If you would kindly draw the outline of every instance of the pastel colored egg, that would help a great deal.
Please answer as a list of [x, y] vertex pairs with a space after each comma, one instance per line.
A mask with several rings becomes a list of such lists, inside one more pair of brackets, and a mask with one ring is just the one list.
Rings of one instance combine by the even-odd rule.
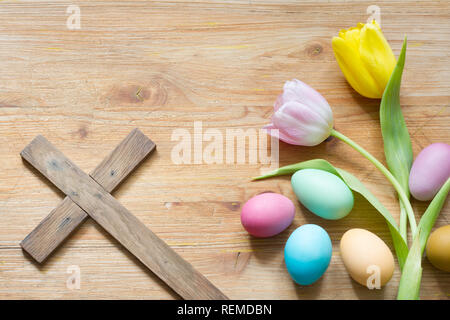
[[295, 207], [292, 201], [288, 198], [280, 194], [274, 193], [263, 193], [253, 197], [246, 202], [243, 207], [241, 213], [241, 223], [248, 233], [256, 237], [270, 237], [280, 233], [288, 227], [293, 221], [295, 214]]
[[315, 214], [325, 219], [336, 220], [345, 217], [352, 210], [354, 203], [353, 193], [345, 183], [337, 176], [326, 171], [314, 169], [303, 169], [295, 173], [290, 180], [294, 191], [299, 201], [309, 210]]
[[314, 224], [307, 224], [298, 228], [291, 234], [286, 243], [284, 251], [285, 264], [290, 275], [295, 282], [301, 285], [309, 285], [315, 282], [322, 276], [329, 266], [332, 254], [332, 245], [331, 240], [327, 232], [319, 226]]
[[428, 259], [432, 265], [439, 269], [443, 271], [450, 272], [450, 225], [446, 225], [437, 229], [433, 231], [428, 240], [426, 250], [426, 254]]
[[409, 182], [410, 193], [418, 200], [425, 201], [431, 200], [450, 176], [450, 145], [443, 143], [433, 143], [422, 150], [416, 158], [410, 171]]
[[340, 253], [344, 264], [349, 274], [355, 281], [364, 286], [368, 286], [368, 281], [376, 287], [377, 285], [384, 286], [392, 277], [394, 270], [394, 258], [388, 246], [378, 236], [371, 232], [364, 229], [355, 228], [345, 232], [340, 242]]

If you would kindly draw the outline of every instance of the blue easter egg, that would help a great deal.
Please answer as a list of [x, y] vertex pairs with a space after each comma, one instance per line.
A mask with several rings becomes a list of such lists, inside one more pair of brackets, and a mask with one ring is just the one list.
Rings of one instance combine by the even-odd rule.
[[331, 240], [327, 232], [320, 226], [313, 224], [306, 224], [296, 229], [290, 236], [286, 243], [284, 253], [286, 266], [289, 273], [295, 282], [301, 285], [309, 285], [317, 281], [324, 273], [328, 267], [332, 256], [332, 245]]

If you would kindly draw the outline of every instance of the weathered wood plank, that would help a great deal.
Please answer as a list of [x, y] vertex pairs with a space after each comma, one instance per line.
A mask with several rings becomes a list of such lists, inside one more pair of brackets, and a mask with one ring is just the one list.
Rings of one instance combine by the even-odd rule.
[[106, 191], [60, 152], [42, 136], [37, 136], [21, 153], [22, 157], [31, 164], [92, 217], [99, 224], [145, 265], [182, 297], [186, 299], [228, 299], [225, 295], [157, 236]]
[[[36, 228], [31, 231], [21, 243], [21, 247], [31, 255], [37, 262], [42, 263], [85, 219], [89, 216], [67, 196], [63, 201], [44, 218]], [[112, 192], [131, 172], [138, 165], [155, 149], [156, 145], [137, 128], [129, 133], [122, 141], [93, 171], [90, 175], [96, 181], [108, 192]]]
[[[259, 174], [261, 164], [173, 164], [170, 152], [177, 142], [171, 141], [172, 130], [180, 128], [193, 132], [193, 121], [203, 121], [203, 126], [224, 132], [228, 128], [259, 128], [269, 122], [275, 100], [286, 80], [296, 78], [303, 80], [321, 92], [333, 109], [336, 128], [359, 143], [380, 160], [384, 159], [378, 112], [379, 101], [362, 98], [347, 84], [335, 60], [331, 46], [331, 37], [341, 29], [366, 21], [368, 5], [378, 5], [381, 10], [381, 28], [397, 57], [405, 34], [409, 41], [401, 91], [401, 102], [415, 154], [432, 142], [450, 142], [450, 2], [430, 0], [275, 0], [171, 1], [79, 0], [75, 3], [58, 0], [34, 1], [2, 0], [0, 4], [1, 33], [0, 64], [0, 299], [170, 299], [178, 297], [90, 218], [41, 266], [22, 251], [19, 243], [65, 196], [55, 188], [51, 188], [39, 174], [25, 165], [18, 154], [36, 135], [43, 134], [84, 171], [89, 172], [134, 128], [138, 127], [158, 144], [158, 152], [142, 163], [113, 195], [133, 214], [229, 296], [238, 299], [395, 299], [400, 272], [397, 267], [393, 279], [381, 290], [369, 290], [355, 283], [345, 270], [339, 252], [340, 237], [350, 228], [364, 228], [377, 234], [393, 249], [387, 225], [364, 199], [356, 198], [354, 209], [345, 219], [329, 222], [317, 217], [298, 203], [287, 177], [251, 183], [249, 178]], [[333, 241], [333, 256], [330, 267], [318, 283], [307, 287], [295, 285], [284, 267], [283, 247], [291, 232], [305, 223], [315, 223], [325, 228]], [[365, 160], [343, 143], [332, 140], [312, 148], [280, 144], [280, 166], [315, 158], [323, 158], [357, 176], [399, 220], [396, 193], [386, 179]], [[276, 237], [261, 240], [250, 237], [241, 226], [239, 215], [242, 204], [255, 194], [269, 190], [284, 194], [296, 204], [296, 216], [292, 226]], [[450, 299], [450, 276], [432, 266], [424, 257], [421, 299]], [[81, 269], [81, 290], [71, 290], [66, 287], [66, 267], [77, 264]], [[66, 26], [68, 4], [80, 5], [81, 30], [69, 30]], [[450, 201], [446, 202], [435, 227], [450, 224]], [[429, 203], [413, 200], [412, 204], [419, 219]]]

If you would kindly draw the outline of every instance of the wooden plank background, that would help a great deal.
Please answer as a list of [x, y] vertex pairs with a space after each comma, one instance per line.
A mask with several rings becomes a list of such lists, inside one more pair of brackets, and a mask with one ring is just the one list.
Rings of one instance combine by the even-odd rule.
[[[402, 87], [402, 106], [411, 135], [415, 155], [428, 144], [439, 141], [450, 143], [449, 109], [450, 69], [450, 4], [446, 1], [277, 1], [273, 0], [227, 1], [0, 1], [0, 298], [50, 299], [57, 298], [169, 299], [178, 297], [90, 219], [41, 267], [20, 250], [19, 242], [62, 200], [63, 195], [37, 172], [21, 160], [19, 153], [37, 134], [42, 134], [84, 170], [89, 173], [133, 128], [138, 127], [157, 144], [157, 151], [136, 170], [114, 194], [120, 202], [231, 298], [238, 299], [384, 299], [395, 298], [399, 277], [398, 269], [385, 289], [370, 291], [350, 280], [339, 255], [339, 239], [348, 228], [361, 227], [374, 232], [391, 245], [387, 226], [365, 200], [357, 196], [354, 210], [347, 218], [337, 221], [324, 221], [297, 204], [296, 220], [286, 232], [269, 239], [250, 238], [240, 225], [240, 206], [253, 195], [268, 190], [282, 193], [295, 200], [288, 177], [250, 183], [249, 177], [259, 174], [260, 164], [175, 165], [171, 160], [173, 129], [184, 128], [193, 133], [193, 121], [203, 121], [204, 128], [216, 128], [225, 133], [226, 128], [259, 128], [269, 121], [273, 103], [285, 80], [296, 78], [304, 80], [321, 92], [333, 108], [336, 128], [357, 141], [380, 159], [384, 159], [378, 117], [378, 101], [362, 98], [347, 85], [333, 56], [330, 39], [339, 30], [367, 20], [366, 8], [374, 3], [380, 7], [382, 28], [397, 56], [404, 36], [408, 35], [409, 43]], [[321, 280], [309, 287], [296, 286], [288, 276], [283, 259], [284, 244], [292, 230], [305, 223], [316, 223], [327, 229], [333, 241], [333, 257], [329, 269]], [[380, 173], [354, 151], [339, 141], [333, 140], [312, 148], [280, 144], [280, 165], [321, 157], [351, 172], [362, 180], [398, 218], [395, 193]], [[450, 274], [435, 270], [425, 258], [421, 295], [423, 299], [450, 299]], [[81, 289], [72, 291], [66, 287], [67, 267], [78, 264], [81, 271]], [[68, 30], [66, 9], [72, 3], [81, 8], [81, 30]], [[437, 226], [449, 224], [450, 208], [447, 202], [437, 222]], [[418, 216], [426, 209], [426, 203], [412, 201]]]

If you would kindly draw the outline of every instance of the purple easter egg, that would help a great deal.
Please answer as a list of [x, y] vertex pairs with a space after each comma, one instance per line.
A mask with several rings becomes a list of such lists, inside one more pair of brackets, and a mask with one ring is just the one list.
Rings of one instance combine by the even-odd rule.
[[280, 233], [288, 227], [293, 221], [295, 214], [295, 207], [292, 201], [288, 198], [280, 194], [274, 193], [263, 193], [253, 197], [246, 202], [243, 207], [241, 213], [241, 223], [248, 233], [256, 237], [270, 237]]
[[422, 150], [415, 160], [410, 171], [409, 184], [410, 191], [413, 197], [422, 201], [427, 201], [432, 199], [450, 176], [450, 145], [443, 143], [433, 143]]

